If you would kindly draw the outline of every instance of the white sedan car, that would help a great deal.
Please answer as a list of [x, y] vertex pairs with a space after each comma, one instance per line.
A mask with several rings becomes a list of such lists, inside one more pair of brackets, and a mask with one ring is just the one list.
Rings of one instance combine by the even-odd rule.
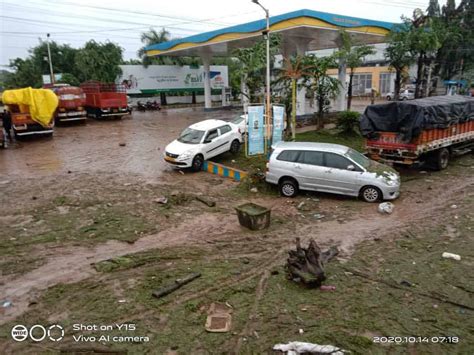
[[242, 140], [242, 135], [238, 128], [235, 124], [220, 120], [210, 119], [193, 124], [185, 129], [178, 138], [165, 147], [164, 157], [165, 161], [175, 167], [182, 168], [191, 168], [196, 171], [201, 170], [204, 161], [218, 155], [228, 151], [234, 154], [238, 154]]
[[[411, 100], [415, 98], [415, 91], [411, 89], [404, 89], [406, 90], [401, 89], [399, 95], [399, 100]], [[386, 97], [387, 100], [390, 101], [394, 99], [394, 93], [392, 92], [390, 93], [388, 93]]]

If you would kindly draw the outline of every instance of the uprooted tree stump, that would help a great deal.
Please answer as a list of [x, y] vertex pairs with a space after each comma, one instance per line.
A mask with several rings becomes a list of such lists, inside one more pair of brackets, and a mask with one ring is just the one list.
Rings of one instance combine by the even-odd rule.
[[301, 247], [300, 238], [296, 238], [296, 250], [291, 250], [290, 249], [286, 267], [289, 279], [297, 281], [300, 281], [306, 285], [313, 287], [319, 287], [326, 278], [324, 268], [325, 264], [327, 263], [339, 253], [338, 247], [332, 246], [326, 251], [321, 253], [321, 250], [315, 241], [311, 238], [307, 249]]

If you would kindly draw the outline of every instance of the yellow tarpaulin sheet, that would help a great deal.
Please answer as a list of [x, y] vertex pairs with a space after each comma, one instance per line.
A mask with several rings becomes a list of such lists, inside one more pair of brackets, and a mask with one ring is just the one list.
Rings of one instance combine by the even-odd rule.
[[58, 98], [54, 92], [48, 89], [34, 89], [28, 86], [28, 88], [12, 90], [6, 90], [3, 92], [2, 99], [3, 103], [7, 105], [23, 105], [28, 106], [29, 112], [32, 119], [33, 120], [45, 127], [50, 123], [53, 118], [56, 109], [58, 105]]

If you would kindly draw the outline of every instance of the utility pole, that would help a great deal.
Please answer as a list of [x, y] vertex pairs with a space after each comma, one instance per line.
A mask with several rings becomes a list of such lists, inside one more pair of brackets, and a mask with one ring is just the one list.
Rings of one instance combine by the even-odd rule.
[[55, 84], [53, 69], [51, 55], [50, 46], [49, 41], [50, 33], [47, 33], [47, 41], [48, 59], [50, 71], [51, 84]]
[[271, 114], [271, 110], [270, 77], [270, 32], [269, 34], [270, 29], [269, 10], [261, 5], [258, 0], [252, 0], [252, 2], [258, 5], [265, 11], [266, 19], [266, 29], [263, 33], [266, 38], [266, 113], [265, 122], [266, 126], [265, 143], [265, 148], [271, 137], [271, 121], [272, 123]]

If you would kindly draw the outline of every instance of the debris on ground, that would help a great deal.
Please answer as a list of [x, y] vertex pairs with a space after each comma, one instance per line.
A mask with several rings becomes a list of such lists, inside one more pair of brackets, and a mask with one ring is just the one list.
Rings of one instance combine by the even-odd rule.
[[290, 342], [287, 344], [276, 344], [273, 348], [273, 350], [278, 350], [286, 353], [289, 355], [309, 353], [328, 354], [339, 355], [343, 355], [346, 351], [340, 348], [330, 345], [320, 345], [311, 343], [294, 341], [296, 342]]
[[196, 196], [195, 199], [200, 202], [201, 202], [209, 207], [214, 207], [216, 206], [216, 202], [208, 200], [200, 196]]
[[325, 216], [322, 214], [316, 213], [318, 214], [314, 214], [313, 217], [319, 220], [320, 219], [324, 218]]
[[227, 303], [225, 304], [216, 302], [211, 304], [207, 313], [208, 315], [206, 320], [205, 327], [206, 331], [211, 332], [217, 332], [221, 333], [224, 332], [228, 332], [231, 328], [231, 323], [232, 319], [231, 315], [232, 311], [232, 307]]
[[193, 273], [181, 279], [176, 279], [174, 283], [163, 287], [155, 291], [153, 291], [152, 295], [157, 298], [160, 298], [165, 296], [177, 290], [183, 286], [200, 277], [201, 277], [201, 273]]
[[447, 252], [443, 252], [442, 257], [444, 258], [451, 259], [459, 261], [461, 260], [461, 256], [460, 255]]
[[162, 204], [166, 204], [168, 201], [169, 200], [165, 197], [163, 196], [158, 198], [157, 198], [153, 201], [156, 203]]
[[250, 189], [251, 192], [255, 193], [259, 192], [258, 191], [257, 187], [254, 187]]
[[451, 205], [452, 210], [453, 209], [456, 209], [458, 207], [456, 206], [458, 205], [455, 204]]
[[384, 214], [389, 214], [393, 213], [394, 207], [395, 207], [393, 203], [389, 202], [382, 202], [384, 203], [380, 203], [378, 207], [378, 212]]
[[127, 145], [126, 144], [125, 142], [121, 142], [120, 141], [119, 146], [123, 147]]
[[321, 291], [335, 291], [336, 289], [336, 287], [331, 285], [321, 285], [320, 288]]
[[303, 202], [300, 202], [297, 207], [297, 209], [301, 209], [305, 204], [304, 200]]
[[2, 304], [2, 308], [8, 308], [12, 306], [13, 305], [11, 301], [7, 300], [5, 301], [3, 301]]
[[184, 172], [181, 170], [179, 170], [179, 173], [182, 175], [184, 175]]
[[296, 238], [296, 250], [290, 250], [287, 262], [286, 269], [288, 274], [288, 278], [295, 281], [300, 281], [308, 285], [319, 287], [326, 278], [324, 271], [324, 266], [333, 258], [338, 255], [339, 251], [337, 247], [333, 246], [323, 253], [312, 237], [307, 248], [301, 248], [300, 238]]

